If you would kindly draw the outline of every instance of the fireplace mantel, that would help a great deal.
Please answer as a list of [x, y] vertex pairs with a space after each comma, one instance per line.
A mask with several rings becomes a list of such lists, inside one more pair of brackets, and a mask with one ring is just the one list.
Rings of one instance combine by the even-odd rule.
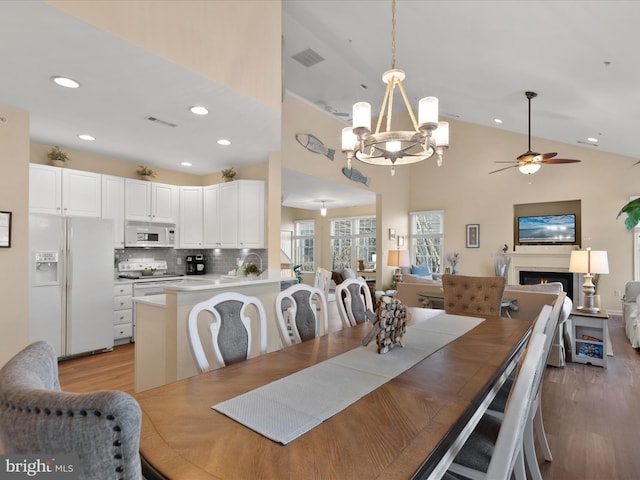
[[[569, 266], [571, 251], [575, 249], [575, 246], [518, 246], [516, 251], [509, 254], [511, 258], [508, 276], [508, 284], [516, 285], [519, 283], [520, 271], [569, 272]], [[579, 286], [579, 278], [574, 278], [574, 298], [579, 298], [575, 295], [579, 293], [579, 289], [575, 287]]]

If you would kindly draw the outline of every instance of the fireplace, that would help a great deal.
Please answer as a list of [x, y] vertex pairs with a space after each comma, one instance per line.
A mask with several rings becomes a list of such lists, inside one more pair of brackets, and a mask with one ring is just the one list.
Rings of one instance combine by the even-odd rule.
[[522, 285], [532, 285], [555, 282], [559, 282], [563, 284], [563, 289], [567, 294], [567, 296], [573, 300], [575, 275], [576, 274], [568, 272], [546, 271], [537, 271], [519, 270], [519, 283]]

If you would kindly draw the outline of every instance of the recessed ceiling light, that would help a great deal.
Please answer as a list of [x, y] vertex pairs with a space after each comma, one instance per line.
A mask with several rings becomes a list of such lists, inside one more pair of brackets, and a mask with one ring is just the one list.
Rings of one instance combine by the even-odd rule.
[[96, 138], [92, 136], [87, 134], [81, 134], [77, 137], [83, 140], [90, 141], [94, 141], [95, 139]]
[[192, 106], [191, 108], [190, 106], [190, 110], [193, 114], [200, 115], [206, 115], [210, 112], [205, 107], [199, 106]]
[[495, 118], [494, 121], [496, 123], [501, 124], [504, 122], [501, 119], [497, 118]]
[[58, 85], [63, 87], [70, 88], [77, 88], [81, 85], [78, 82], [70, 78], [59, 76], [54, 76], [50, 79]]
[[597, 143], [598, 141], [598, 139], [593, 137], [590, 137], [586, 139], [590, 142]]
[[231, 141], [230, 141], [226, 139], [220, 139], [216, 142], [220, 145], [223, 146], [227, 146], [231, 145]]
[[192, 166], [192, 163], [190, 162], [181, 162], [181, 165], [184, 166]]

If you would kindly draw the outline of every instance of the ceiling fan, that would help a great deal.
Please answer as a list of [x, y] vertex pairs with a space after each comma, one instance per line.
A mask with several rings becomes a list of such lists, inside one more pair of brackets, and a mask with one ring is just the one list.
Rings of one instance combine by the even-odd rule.
[[553, 158], [558, 154], [555, 152], [540, 154], [531, 150], [531, 99], [537, 96], [536, 92], [527, 91], [525, 94], [529, 103], [528, 107], [529, 115], [528, 138], [528, 151], [517, 157], [516, 162], [510, 161], [497, 161], [494, 163], [512, 163], [512, 165], [490, 172], [490, 174], [499, 172], [511, 168], [518, 167], [521, 172], [525, 174], [532, 174], [536, 172], [540, 169], [542, 164], [563, 164], [580, 162], [580, 160], [570, 159], [563, 159]]

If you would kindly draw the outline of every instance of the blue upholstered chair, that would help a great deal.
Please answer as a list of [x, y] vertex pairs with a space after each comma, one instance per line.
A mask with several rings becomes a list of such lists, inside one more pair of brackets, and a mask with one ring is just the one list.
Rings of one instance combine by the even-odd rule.
[[296, 284], [277, 294], [275, 305], [276, 317], [284, 346], [296, 344], [327, 333], [328, 329], [328, 320], [327, 301], [323, 291], [318, 288], [303, 284]]
[[101, 391], [81, 394], [61, 391], [58, 376], [57, 358], [53, 347], [42, 341], [30, 344], [6, 363], [0, 371], [0, 440], [5, 454], [46, 454], [51, 455], [78, 454], [79, 465], [73, 465], [81, 480], [108, 479], [138, 480], [142, 478], [139, 448], [141, 417], [140, 407], [134, 398], [122, 391]]
[[[259, 327], [259, 345], [260, 353], [266, 353], [266, 314], [263, 304], [258, 298], [233, 292], [226, 292], [215, 296], [194, 306], [190, 312], [188, 320], [188, 336], [191, 348], [197, 367], [201, 373], [210, 370], [210, 364], [205, 351], [205, 345], [208, 352], [213, 354], [222, 367], [234, 363], [245, 360], [251, 355], [252, 345], [252, 317], [248, 314], [253, 308]], [[201, 325], [206, 316], [206, 329], [210, 335], [207, 343], [203, 343], [201, 336], [205, 329]]]

